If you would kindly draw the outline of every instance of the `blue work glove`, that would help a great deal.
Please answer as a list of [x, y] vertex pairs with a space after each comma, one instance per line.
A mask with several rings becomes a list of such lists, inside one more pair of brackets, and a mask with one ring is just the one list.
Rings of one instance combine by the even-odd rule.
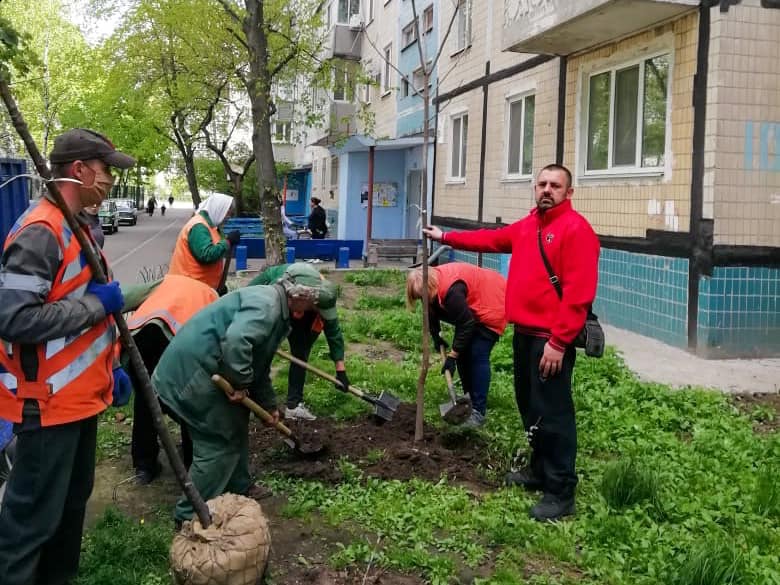
[[337, 389], [343, 392], [347, 392], [350, 383], [346, 373], [346, 371], [336, 371], [336, 379], [342, 384], [333, 384]]
[[114, 281], [107, 284], [100, 284], [92, 280], [87, 287], [86, 292], [97, 296], [101, 303], [107, 315], [121, 310], [124, 304], [124, 299], [118, 282]]
[[132, 385], [128, 375], [122, 367], [116, 367], [113, 371], [114, 384], [113, 391], [113, 399], [112, 406], [117, 407], [126, 405], [129, 401], [132, 393]]
[[450, 372], [451, 376], [455, 376], [457, 362], [456, 358], [448, 354], [447, 356], [441, 370], [441, 374], [444, 375], [446, 371]]

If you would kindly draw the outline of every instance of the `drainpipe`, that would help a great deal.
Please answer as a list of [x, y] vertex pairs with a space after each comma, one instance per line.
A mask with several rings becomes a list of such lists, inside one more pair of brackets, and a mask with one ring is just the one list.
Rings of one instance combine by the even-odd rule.
[[[482, 117], [480, 159], [478, 194], [478, 212], [477, 219], [480, 224], [483, 220], [484, 204], [485, 178], [486, 150], [487, 134], [488, 103], [489, 85], [487, 80], [483, 86], [483, 100]], [[485, 77], [487, 78], [490, 74], [490, 60], [485, 63]], [[482, 267], [483, 261], [483, 254], [479, 252], [478, 259], [478, 266]]]
[[558, 95], [557, 118], [556, 141], [556, 164], [562, 165], [564, 157], [565, 137], [566, 99], [567, 91], [566, 87], [567, 75], [567, 65], [568, 59], [566, 55], [559, 58], [559, 76]]
[[367, 214], [366, 236], [365, 249], [368, 255], [368, 247], [372, 234], [373, 193], [374, 187], [374, 176], [375, 154], [375, 146], [371, 145], [369, 148], [368, 171], [368, 191]]
[[704, 151], [706, 124], [706, 103], [708, 82], [710, 31], [710, 8], [713, 4], [713, 0], [703, 0], [699, 7], [699, 16], [697, 58], [697, 69], [693, 83], [693, 106], [694, 112], [692, 146], [692, 162], [690, 228], [691, 250], [689, 260], [688, 299], [688, 348], [695, 352], [698, 342], [697, 330], [698, 326], [699, 292], [700, 278], [711, 267], [712, 247], [712, 237], [711, 226], [705, 226], [703, 219], [704, 173], [705, 169], [704, 158]]

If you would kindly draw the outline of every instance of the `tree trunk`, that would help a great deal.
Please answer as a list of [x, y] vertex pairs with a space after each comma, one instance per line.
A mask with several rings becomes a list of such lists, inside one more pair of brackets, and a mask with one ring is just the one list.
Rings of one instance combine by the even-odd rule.
[[243, 26], [248, 48], [250, 69], [247, 78], [247, 89], [251, 105], [253, 120], [253, 129], [252, 140], [258, 186], [260, 190], [261, 212], [264, 227], [266, 264], [270, 265], [281, 264], [284, 260], [284, 252], [285, 238], [282, 230], [281, 215], [281, 197], [277, 184], [274, 156], [272, 147], [270, 121], [271, 107], [270, 86], [263, 6], [263, 0], [245, 0], [247, 14]]
[[201, 201], [195, 168], [193, 152], [191, 148], [185, 148], [182, 154], [184, 160], [186, 180], [191, 194], [194, 206], [198, 207]]

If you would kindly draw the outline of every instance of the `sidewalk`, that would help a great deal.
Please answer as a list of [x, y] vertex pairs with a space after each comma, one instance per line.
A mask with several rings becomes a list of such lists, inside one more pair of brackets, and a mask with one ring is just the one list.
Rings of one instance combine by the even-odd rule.
[[743, 359], [711, 360], [698, 357], [682, 349], [670, 346], [656, 340], [628, 331], [605, 325], [604, 329], [608, 345], [615, 346], [624, 359], [627, 366], [643, 380], [671, 385], [676, 387], [689, 386], [698, 386], [712, 388], [728, 393], [780, 393], [780, 359]]

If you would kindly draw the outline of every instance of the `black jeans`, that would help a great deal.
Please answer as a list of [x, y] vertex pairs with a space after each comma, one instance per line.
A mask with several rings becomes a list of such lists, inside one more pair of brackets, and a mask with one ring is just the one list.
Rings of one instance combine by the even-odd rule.
[[14, 425], [17, 436], [16, 458], [9, 478], [0, 516], [0, 582], [4, 585], [64, 585], [77, 574], [86, 505], [94, 484], [97, 423], [97, 416], [71, 423], [47, 427], [40, 427], [39, 415], [25, 416], [21, 425]]
[[571, 390], [572, 374], [577, 352], [572, 346], [565, 351], [561, 373], [542, 381], [539, 374], [539, 365], [546, 342], [545, 338], [516, 333], [513, 338], [514, 360], [514, 379], [516, 399], [526, 433], [531, 432], [530, 445], [532, 450], [530, 464], [537, 476], [544, 480], [544, 492], [567, 496], [572, 495], [578, 480], [575, 469], [577, 445], [577, 437], [574, 407]]
[[463, 386], [464, 393], [471, 397], [473, 409], [485, 416], [488, 391], [491, 380], [491, 372], [490, 355], [497, 340], [496, 336], [478, 329], [473, 335], [467, 348], [459, 356], [457, 360], [457, 367]]
[[[140, 392], [140, 383], [132, 367], [128, 372], [136, 392], [134, 400], [134, 409], [131, 450], [133, 465], [136, 470], [143, 470], [152, 471], [156, 469], [160, 450], [157, 433], [154, 427], [152, 412]], [[155, 325], [147, 325], [133, 337], [147, 369], [151, 375], [168, 343], [168, 339], [159, 327]], [[163, 411], [176, 421], [180, 422], [183, 456], [185, 467], [189, 468], [192, 462], [192, 442], [186, 425], [181, 423], [178, 419], [163, 402], [159, 401]]]
[[[317, 315], [317, 312], [305, 312], [303, 319], [291, 319], [291, 331], [288, 337], [291, 353], [295, 357], [307, 362], [312, 348], [320, 332], [312, 331], [312, 324]], [[286, 406], [291, 409], [296, 407], [303, 399], [303, 391], [306, 379], [306, 370], [301, 366], [291, 363], [289, 368], [288, 387]]]

